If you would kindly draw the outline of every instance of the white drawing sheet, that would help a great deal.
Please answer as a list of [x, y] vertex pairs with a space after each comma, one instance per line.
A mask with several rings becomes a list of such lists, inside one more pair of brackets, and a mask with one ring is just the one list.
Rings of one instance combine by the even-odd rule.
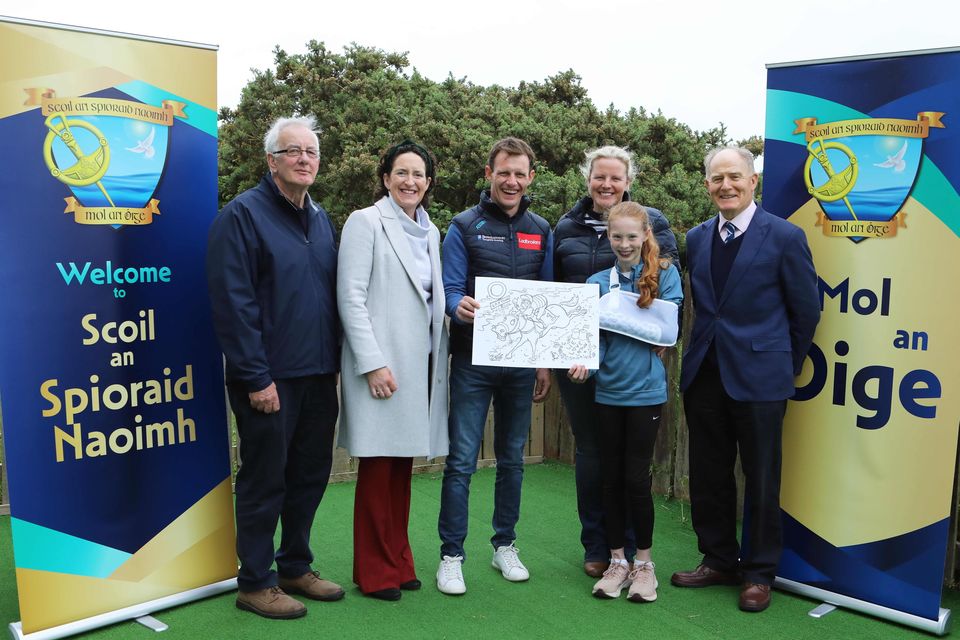
[[598, 309], [599, 289], [597, 284], [574, 284], [482, 277], [476, 277], [475, 298], [481, 305], [475, 316], [472, 361], [475, 365], [527, 368], [568, 368], [575, 364], [582, 364], [594, 370], [599, 367], [599, 330]]

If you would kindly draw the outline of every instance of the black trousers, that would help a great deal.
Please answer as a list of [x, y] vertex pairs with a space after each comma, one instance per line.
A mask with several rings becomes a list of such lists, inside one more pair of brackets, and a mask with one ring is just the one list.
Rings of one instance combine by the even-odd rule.
[[651, 463], [660, 421], [662, 405], [642, 406], [614, 406], [596, 403], [600, 437], [600, 459], [602, 470], [604, 513], [608, 544], [612, 550], [625, 547], [625, 529], [634, 531], [637, 549], [651, 549], [654, 521], [654, 510], [651, 492]]
[[[230, 403], [236, 418], [239, 437], [241, 462], [236, 479], [237, 552], [240, 562], [238, 586], [241, 591], [249, 592], [275, 586], [279, 578], [272, 568], [275, 559], [278, 572], [285, 577], [297, 577], [310, 571], [313, 558], [309, 545], [310, 532], [315, 514], [326, 488], [331, 469], [334, 431], [339, 409], [334, 374], [275, 380], [280, 401], [280, 411], [271, 415], [255, 411], [250, 405], [248, 394], [243, 385], [228, 384]], [[282, 528], [280, 547], [275, 550], [274, 539], [278, 521]]]
[[[725, 392], [717, 368], [705, 361], [684, 395], [684, 407], [689, 430], [690, 493], [693, 525], [705, 566], [722, 571], [741, 571], [745, 581], [772, 585], [779, 562], [782, 548], [782, 531], [779, 499], [780, 489], [782, 426], [787, 400], [764, 402], [735, 401]], [[744, 546], [742, 550], [737, 540], [736, 519], [737, 490], [734, 470], [738, 449], [745, 478]]]

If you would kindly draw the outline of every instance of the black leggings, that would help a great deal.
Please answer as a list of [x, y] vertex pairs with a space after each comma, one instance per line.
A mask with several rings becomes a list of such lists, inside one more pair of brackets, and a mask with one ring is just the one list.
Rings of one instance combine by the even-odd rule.
[[608, 546], [613, 550], [624, 547], [624, 532], [629, 520], [635, 532], [637, 549], [649, 549], [652, 545], [654, 511], [651, 493], [651, 462], [663, 405], [641, 406], [613, 406], [597, 403], [600, 440], [600, 458], [602, 469], [604, 511]]

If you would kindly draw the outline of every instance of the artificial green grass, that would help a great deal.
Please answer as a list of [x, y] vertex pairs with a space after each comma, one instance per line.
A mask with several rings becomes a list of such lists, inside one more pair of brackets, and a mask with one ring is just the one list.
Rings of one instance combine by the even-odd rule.
[[[467, 594], [455, 598], [438, 593], [435, 583], [439, 544], [436, 529], [441, 480], [437, 474], [417, 476], [413, 479], [410, 536], [418, 574], [425, 586], [418, 592], [404, 592], [401, 601], [390, 603], [363, 597], [351, 582], [353, 483], [331, 485], [318, 512], [312, 536], [316, 570], [347, 588], [347, 598], [334, 604], [306, 601], [310, 613], [303, 619], [273, 622], [234, 608], [234, 594], [226, 594], [153, 614], [171, 627], [160, 639], [242, 640], [324, 638], [353, 639], [410, 638], [471, 640], [475, 638], [570, 638], [574, 639], [650, 637], [664, 639], [854, 639], [875, 640], [931, 636], [843, 609], [816, 620], [806, 613], [820, 603], [777, 591], [769, 610], [755, 615], [737, 610], [738, 588], [678, 589], [668, 584], [672, 571], [692, 568], [700, 561], [686, 503], [658, 500], [653, 556], [660, 585], [656, 603], [642, 604], [594, 599], [590, 594], [594, 580], [583, 574], [572, 468], [558, 463], [527, 466], [517, 544], [532, 577], [527, 583], [508, 583], [490, 565], [492, 553], [489, 541], [495, 469], [481, 470], [474, 476], [465, 574]], [[8, 517], [0, 518], [0, 622], [19, 620]], [[133, 622], [124, 622], [83, 635], [100, 640], [149, 638], [152, 632]], [[959, 593], [945, 592], [943, 606], [958, 609]]]

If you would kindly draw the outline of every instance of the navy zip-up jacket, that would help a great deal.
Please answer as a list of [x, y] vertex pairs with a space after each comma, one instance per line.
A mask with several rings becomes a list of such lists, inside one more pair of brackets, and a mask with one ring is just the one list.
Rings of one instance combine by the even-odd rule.
[[446, 312], [451, 318], [450, 353], [469, 353], [472, 349], [472, 324], [465, 324], [456, 319], [456, 308], [464, 295], [474, 296], [475, 278], [479, 276], [548, 281], [553, 281], [553, 241], [549, 223], [542, 217], [528, 210], [530, 199], [523, 196], [517, 213], [512, 217], [505, 214], [484, 190], [479, 204], [455, 216], [449, 227], [443, 243], [442, 257]]
[[224, 207], [213, 221], [208, 235], [207, 276], [215, 331], [226, 359], [226, 382], [241, 382], [249, 392], [263, 390], [275, 380], [338, 372], [340, 328], [335, 295], [337, 254], [335, 229], [326, 212], [307, 196], [305, 205], [307, 228], [305, 233], [297, 208], [282, 195], [268, 173], [256, 187], [242, 193]]

